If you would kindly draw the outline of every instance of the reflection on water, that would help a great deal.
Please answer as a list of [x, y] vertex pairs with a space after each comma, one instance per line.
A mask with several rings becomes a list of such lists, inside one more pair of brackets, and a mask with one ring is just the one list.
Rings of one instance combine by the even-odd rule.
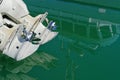
[[25, 59], [21, 61], [16, 61], [4, 55], [0, 54], [0, 80], [37, 80], [27, 75], [28, 72], [32, 70], [31, 69], [35, 66], [40, 66], [48, 70], [56, 66], [55, 63], [56, 65], [57, 58], [54, 57], [44, 52], [38, 52], [40, 53], [35, 53], [31, 56], [26, 59]]
[[21, 73], [19, 74], [15, 74], [9, 73], [11, 74], [8, 74], [4, 76], [0, 76], [0, 79], [3, 80], [37, 80], [26, 75]]
[[72, 50], [68, 49], [68, 53], [66, 55], [66, 60], [67, 64], [66, 62], [66, 67], [65, 80], [76, 80], [76, 73], [78, 67], [79, 69], [79, 65], [76, 65], [74, 61], [75, 60], [72, 60], [70, 56], [71, 56], [71, 51]]
[[[59, 34], [57, 38], [57, 39], [54, 40], [53, 44], [47, 45], [44, 47], [50, 47], [43, 49], [49, 52], [55, 52], [57, 56], [58, 55], [60, 54], [66, 56], [65, 59], [63, 58], [58, 59], [61, 61], [63, 60], [63, 64], [65, 65], [58, 65], [57, 67], [66, 65], [65, 78], [64, 80], [81, 80], [79, 79], [78, 78], [79, 74], [76, 73], [80, 71], [79, 70], [80, 63], [77, 63], [79, 59], [76, 58], [80, 58], [85, 56], [83, 55], [90, 53], [95, 54], [95, 52], [98, 48], [103, 47], [109, 46], [115, 42], [118, 38], [120, 33], [120, 24], [119, 24], [112, 22], [114, 19], [113, 19], [109, 16], [110, 14], [108, 13], [112, 13], [116, 15], [117, 13], [116, 11], [108, 9], [104, 9], [107, 11], [101, 13], [100, 8], [96, 7], [92, 7], [87, 5], [76, 5], [71, 3], [69, 4], [62, 2], [54, 0], [55, 1], [51, 0], [53, 3], [49, 2], [49, 0], [45, 0], [47, 1], [41, 1], [40, 4], [35, 4], [33, 0], [33, 3], [28, 3], [29, 9], [32, 15], [34, 16], [40, 13], [43, 13], [47, 11], [49, 14], [49, 18], [55, 21], [58, 27], [58, 30]], [[79, 57], [75, 58], [76, 55], [81, 57]], [[61, 70], [64, 72], [64, 69]], [[117, 17], [118, 19], [118, 16], [114, 16]], [[109, 20], [106, 19], [110, 18]], [[61, 72], [60, 76], [62, 74]], [[35, 1], [38, 2], [40, 1]], [[52, 73], [55, 74], [57, 73]], [[64, 79], [59, 79], [62, 80]], [[98, 9], [98, 13], [97, 11]], [[111, 21], [109, 21], [110, 19]], [[63, 57], [65, 56], [61, 56]], [[55, 4], [57, 5], [54, 5]], [[102, 20], [103, 19], [105, 20]], [[51, 46], [52, 45], [54, 46]], [[53, 48], [50, 48], [51, 47]], [[57, 50], [59, 51], [56, 51]]]
[[[49, 18], [53, 19], [56, 23], [58, 27], [59, 34], [56, 39], [53, 40], [53, 42], [51, 42], [41, 47], [40, 48], [36, 53], [26, 59], [19, 62], [17, 62], [3, 55], [0, 55], [0, 80], [4, 80], [8, 79], [15, 80], [37, 80], [33, 78], [32, 78], [26, 74], [31, 71], [32, 71], [33, 67], [36, 66], [40, 66], [48, 70], [49, 70], [54, 67], [60, 67], [58, 71], [61, 72], [60, 75], [64, 73], [63, 72], [65, 73], [64, 79], [62, 77], [64, 76], [60, 76], [58, 75], [59, 78], [56, 79], [62, 80], [80, 80], [79, 74], [77, 74], [81, 65], [80, 65], [78, 57], [79, 58], [84, 57], [84, 55], [90, 53], [95, 54], [96, 51], [101, 47], [109, 46], [115, 42], [118, 38], [120, 33], [120, 24], [115, 23], [107, 20], [105, 20], [94, 18], [84, 15], [80, 15], [80, 13], [84, 13], [85, 14], [90, 15], [90, 11], [93, 16], [95, 11], [97, 9], [96, 7], [94, 8], [89, 6], [90, 10], [88, 10], [89, 14], [88, 14], [85, 12], [76, 11], [76, 12], [66, 8], [66, 5], [68, 4], [62, 4], [65, 2], [56, 2], [56, 4], [62, 3], [60, 4], [63, 5], [59, 7], [59, 5], [54, 6], [52, 2], [51, 5], [44, 1], [46, 1], [50, 2], [48, 0], [42, 1], [38, 5], [39, 0], [36, 0], [36, 4], [35, 2], [34, 4], [35, 0], [33, 0], [29, 1], [25, 0], [28, 6], [30, 11], [33, 16], [37, 15], [39, 13], [43, 13], [47, 10], [49, 14]], [[80, 6], [73, 4], [72, 6], [72, 8], [76, 8], [79, 10], [86, 8], [85, 5], [80, 5]], [[50, 75], [55, 74], [53, 75], [58, 74], [57, 70], [56, 73], [51, 73], [47, 75], [45, 73], [45, 78]], [[60, 61], [63, 62], [59, 65], [56, 65], [56, 61]], [[56, 56], [54, 57], [52, 55], [48, 54], [50, 52], [51, 53], [56, 54]], [[112, 12], [116, 13], [117, 12], [107, 10], [106, 14], [110, 12]], [[44, 74], [41, 69], [41, 71], [38, 73]], [[98, 13], [98, 14], [94, 15], [97, 16], [102, 15]], [[57, 56], [60, 58], [54, 58]], [[63, 67], [63, 66], [65, 66], [65, 71]], [[49, 80], [47, 79], [49, 78], [45, 79], [43, 80]], [[86, 66], [84, 66], [85, 68], [86, 70]], [[35, 75], [37, 74], [33, 74], [31, 75]], [[86, 78], [86, 74], [84, 74], [85, 76]], [[42, 50], [43, 52], [39, 51]], [[80, 7], [80, 9], [77, 8]], [[49, 52], [47, 53], [44, 52]], [[38, 71], [37, 69], [36, 72]], [[87, 75], [89, 78], [88, 74]], [[98, 79], [93, 79], [96, 80]], [[77, 54], [77, 58], [76, 56]], [[62, 65], [62, 69], [61, 67]]]
[[[41, 5], [36, 5], [33, 3], [30, 5], [28, 5], [30, 9], [30, 11], [33, 16], [39, 14], [37, 13], [42, 13], [46, 11], [49, 13], [49, 18], [50, 18], [56, 22], [58, 26], [58, 30], [60, 34], [61, 35], [67, 38], [74, 40], [74, 42], [78, 44], [88, 48], [95, 49], [102, 46], [107, 46], [111, 44], [116, 41], [119, 36], [120, 30], [120, 24], [114, 23], [106, 20], [102, 20], [98, 18], [98, 19], [87, 16], [81, 15], [76, 13], [76, 12], [80, 12], [75, 10], [73, 12], [68, 9], [67, 10], [65, 5], [69, 5], [61, 2], [57, 2], [65, 6], [65, 7], [64, 11], [62, 8], [64, 6], [61, 6], [61, 8], [58, 9], [57, 7], [49, 5], [47, 6], [43, 4], [47, 4], [43, 1]], [[87, 7], [85, 5], [77, 5], [71, 4], [72, 7], [75, 8], [81, 9], [81, 6], [83, 7]], [[93, 10], [93, 12], [97, 10], [94, 10], [95, 9], [90, 7], [90, 11], [92, 8]], [[98, 12], [96, 15], [100, 16], [100, 15]], [[80, 8], [78, 8], [79, 6]], [[94, 8], [96, 9], [96, 7]], [[49, 4], [49, 1], [48, 2]], [[49, 7], [50, 6], [52, 7]]]

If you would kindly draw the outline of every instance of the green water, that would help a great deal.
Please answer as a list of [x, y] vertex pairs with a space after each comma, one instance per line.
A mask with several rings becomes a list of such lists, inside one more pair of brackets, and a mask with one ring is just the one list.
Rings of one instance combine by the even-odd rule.
[[[54, 40], [47, 44], [42, 46], [40, 49], [42, 49], [55, 56], [59, 59], [56, 68], [49, 70], [51, 71], [46, 71], [37, 67], [33, 69], [30, 73], [30, 74], [43, 80], [119, 80], [120, 78], [119, 76], [120, 72], [119, 55], [120, 57], [119, 50], [120, 46], [118, 45], [120, 44], [119, 39], [113, 44], [107, 47], [99, 48], [99, 49], [94, 51], [88, 50], [85, 48], [82, 52], [81, 47], [81, 46], [78, 48], [70, 47], [72, 43], [71, 38], [74, 40], [78, 39], [78, 36], [74, 37], [71, 35], [74, 35], [74, 32], [72, 32], [72, 23], [76, 23], [76, 21], [74, 19], [69, 22], [65, 21], [67, 20], [62, 21], [62, 22], [61, 26], [60, 23], [59, 19], [61, 14], [58, 11], [60, 10], [70, 14], [62, 14], [69, 17], [68, 18], [69, 21], [71, 18], [69, 16], [76, 15], [74, 14], [79, 15], [87, 17], [91, 17], [99, 19], [106, 20], [114, 22], [119, 22], [119, 15], [120, 11], [118, 10], [106, 9], [106, 13], [102, 14], [98, 13], [97, 11], [99, 7], [83, 5], [74, 3], [64, 2], [57, 1], [53, 0], [48, 1], [50, 0], [42, 1], [37, 0], [32, 2], [33, 1], [25, 2], [29, 5], [30, 3], [29, 9], [31, 10], [31, 14], [35, 14], [34, 12], [43, 12], [49, 10], [48, 13], [49, 11], [49, 17], [55, 20], [60, 27], [62, 27], [62, 28], [59, 35]], [[76, 25], [74, 26], [77, 27], [78, 32], [77, 32], [80, 36], [80, 31], [81, 32], [83, 32], [82, 36], [83, 35], [85, 34], [85, 30]], [[72, 72], [71, 69], [68, 67], [74, 63], [77, 68], [72, 68], [74, 69]], [[66, 79], [66, 70], [68, 70], [68, 79]], [[44, 8], [49, 8], [47, 9], [41, 9], [41, 7]], [[85, 56], [82, 57], [80, 56], [81, 54]], [[66, 57], [69, 53], [70, 56]], [[66, 19], [66, 17], [63, 17], [63, 19]], [[72, 76], [76, 78], [72, 79]], [[50, 16], [54, 16], [53, 18], [51, 17]], [[83, 19], [81, 20], [85, 20], [87, 19]], [[50, 9], [51, 9], [52, 9], [51, 12]], [[80, 17], [75, 18], [76, 19]]]
[[[49, 15], [48, 14], [49, 19], [53, 19], [58, 27], [59, 35], [54, 39], [48, 43], [44, 45], [42, 45], [36, 53], [23, 61], [17, 62], [6, 57], [1, 56], [2, 58], [0, 59], [1, 65], [5, 65], [0, 67], [1, 80], [7, 80], [7, 77], [8, 78], [12, 77], [12, 80], [18, 80], [22, 76], [21, 80], [120, 80], [120, 62], [119, 64], [120, 58], [120, 50], [119, 52], [120, 45], [120, 41], [119, 34], [116, 35], [116, 29], [113, 28], [114, 38], [109, 38], [111, 35], [108, 30], [109, 30], [108, 27], [101, 29], [103, 35], [103, 39], [100, 38], [102, 37], [98, 37], [98, 32], [96, 28], [96, 23], [90, 23], [89, 25], [89, 18], [92, 18], [99, 22], [103, 21], [104, 22], [109, 21], [111, 25], [112, 23], [118, 24], [120, 21], [119, 16], [120, 18], [120, 12], [118, 9], [116, 10], [110, 8], [105, 8], [105, 12], [104, 10], [103, 13], [99, 12], [99, 8], [97, 5], [96, 7], [91, 5], [80, 4], [72, 2], [67, 2], [56, 0], [24, 0], [28, 7], [32, 16], [35, 16], [46, 11], [48, 11]], [[47, 62], [47, 58], [45, 63], [39, 62], [39, 60], [40, 60], [45, 56], [44, 53], [46, 53], [55, 57], [52, 57], [55, 62], [51, 63], [52, 61], [50, 58], [51, 62]], [[90, 28], [92, 25], [92, 29], [91, 27], [89, 32], [89, 26]], [[38, 57], [42, 55], [42, 58]], [[13, 77], [17, 77], [15, 78], [13, 79]], [[114, 27], [115, 25], [111, 26]], [[5, 75], [8, 74], [7, 76]]]

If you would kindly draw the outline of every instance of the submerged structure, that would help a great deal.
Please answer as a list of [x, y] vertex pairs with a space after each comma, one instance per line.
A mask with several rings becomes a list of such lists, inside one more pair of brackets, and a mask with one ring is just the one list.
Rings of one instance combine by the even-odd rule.
[[2, 51], [2, 53], [12, 58], [17, 60], [21, 60], [27, 57], [32, 54], [38, 49], [40, 45], [44, 44], [49, 41], [53, 39], [58, 33], [54, 31], [54, 32], [52, 31], [56, 29], [55, 22], [51, 21], [49, 22], [47, 18], [46, 18], [48, 14], [47, 12], [43, 14], [41, 14], [35, 17], [30, 16], [27, 8], [23, 1], [24, 0], [0, 0], [0, 51]]
[[[59, 27], [57, 30], [59, 30], [58, 40], [60, 40], [60, 47], [65, 50], [70, 49], [75, 53], [81, 57], [82, 57], [86, 54], [92, 53], [90, 54], [96, 54], [95, 51], [100, 48], [103, 47], [109, 46], [116, 42], [119, 38], [120, 34], [120, 28], [119, 16], [120, 12], [116, 10], [111, 9], [106, 7], [102, 7], [90, 5], [79, 3], [81, 4], [70, 2], [69, 1], [73, 1], [71, 0], [65, 0], [68, 2], [64, 2], [64, 0], [58, 0], [60, 1], [52, 0], [53, 1], [52, 3], [48, 0], [44, 1], [40, 1], [36, 0], [38, 1], [30, 1], [32, 2], [28, 3], [28, 7], [32, 15], [36, 15], [43, 12], [48, 11], [50, 15], [49, 18], [56, 21], [56, 22]], [[112, 15], [111, 17], [111, 12], [113, 16], [114, 14], [114, 19]], [[40, 4], [35, 4], [35, 2], [39, 3]], [[72, 8], [69, 7], [73, 6], [72, 7]], [[91, 2], [90, 0], [89, 2]], [[49, 4], [50, 2], [51, 4]], [[61, 53], [63, 53], [62, 51]], [[49, 5], [46, 5], [47, 4]], [[57, 5], [54, 5], [55, 4]]]
[[[40, 13], [41, 12], [48, 11], [50, 15], [49, 18], [50, 18], [56, 21], [58, 26], [60, 26], [59, 29], [59, 31], [60, 35], [58, 36], [62, 43], [65, 39], [67, 41], [65, 42], [70, 42], [71, 46], [72, 46], [80, 50], [81, 52], [80, 48], [85, 48], [93, 50], [95, 50], [99, 47], [103, 47], [108, 46], [115, 42], [118, 38], [120, 33], [120, 24], [114, 19], [117, 19], [119, 15], [120, 14], [116, 11], [112, 10], [108, 8], [103, 8], [96, 6], [94, 7], [89, 5], [81, 4], [80, 5], [71, 3], [70, 4], [69, 0], [65, 0], [69, 2], [64, 2], [64, 0], [62, 0], [58, 1], [54, 1], [54, 3], [48, 4], [50, 5], [46, 5], [44, 4], [51, 2], [48, 0], [47, 1], [43, 1], [40, 3], [40, 7], [38, 4], [34, 4], [34, 0], [33, 3], [29, 3], [28, 8], [29, 6], [30, 10], [34, 16], [35, 15], [38, 14], [39, 11], [37, 10], [41, 9]], [[117, 15], [117, 17], [115, 16], [115, 18], [112, 18], [111, 14], [112, 12], [114, 16], [115, 15]], [[71, 7], [72, 5], [73, 9], [69, 8], [70, 5]], [[56, 4], [56, 6], [52, 5], [55, 3]]]

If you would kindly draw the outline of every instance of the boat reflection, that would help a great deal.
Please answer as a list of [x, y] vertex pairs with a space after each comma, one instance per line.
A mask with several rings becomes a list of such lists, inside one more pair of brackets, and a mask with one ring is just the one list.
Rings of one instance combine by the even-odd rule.
[[8, 74], [4, 76], [0, 76], [0, 79], [3, 80], [37, 80], [27, 75], [23, 74], [19, 73], [21, 74], [15, 74], [9, 73], [11, 74]]
[[21, 61], [15, 61], [15, 60], [8, 57], [4, 55], [0, 54], [0, 79], [3, 80], [37, 80], [27, 75], [27, 73], [31, 71], [31, 69], [35, 66], [39, 66], [43, 67], [43, 68], [48, 70], [54, 67], [55, 67], [55, 65], [57, 60], [58, 59], [44, 52], [41, 52], [37, 53], [36, 51], [36, 53], [25, 59]]

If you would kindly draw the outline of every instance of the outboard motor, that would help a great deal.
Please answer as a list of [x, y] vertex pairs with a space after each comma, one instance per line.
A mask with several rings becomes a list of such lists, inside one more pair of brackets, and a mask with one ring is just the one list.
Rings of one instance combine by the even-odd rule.
[[29, 56], [33, 54], [39, 47], [40, 46], [46, 43], [51, 40], [56, 36], [57, 36], [58, 32], [52, 31], [55, 30], [55, 22], [49, 22], [51, 23], [46, 25], [48, 26], [43, 25], [44, 20], [45, 21], [48, 23], [49, 23], [47, 18], [48, 13], [41, 14], [35, 17], [31, 17], [33, 16], [29, 15], [29, 12], [23, 0], [0, 0], [0, 51], [2, 51], [2, 53], [12, 58], [17, 60], [18, 61], [24, 59]]

